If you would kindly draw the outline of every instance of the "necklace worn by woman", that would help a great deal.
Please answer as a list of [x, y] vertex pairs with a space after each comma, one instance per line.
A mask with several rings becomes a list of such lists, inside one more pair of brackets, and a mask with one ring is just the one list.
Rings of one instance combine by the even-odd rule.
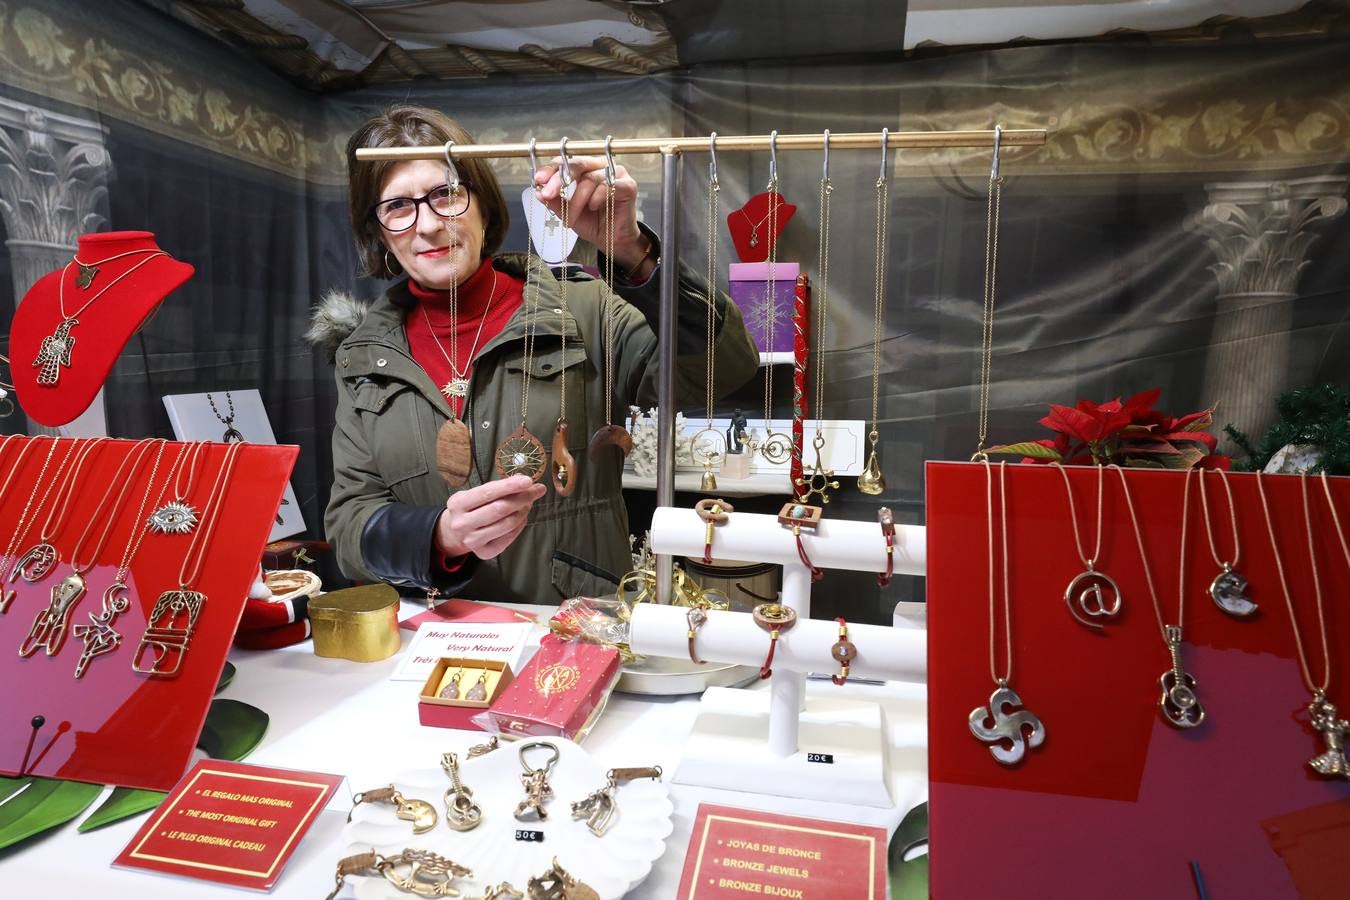
[[1138, 518], [1134, 507], [1125, 472], [1120, 466], [1113, 464], [1109, 467], [1116, 470], [1119, 475], [1146, 581], [1162, 638], [1171, 656], [1171, 668], [1160, 677], [1162, 691], [1159, 703], [1161, 713], [1165, 721], [1178, 728], [1191, 728], [1199, 725], [1205, 720], [1205, 712], [1195, 692], [1196, 680], [1181, 667], [1180, 651], [1182, 642], [1185, 604], [1185, 581], [1190, 483], [1193, 469], [1188, 468], [1183, 484], [1183, 491], [1179, 565], [1179, 579], [1176, 624], [1172, 625], [1165, 622], [1160, 601], [1156, 591]]
[[1225, 472], [1221, 469], [1216, 470], [1223, 486], [1229, 508], [1233, 549], [1231, 562], [1221, 559], [1212, 526], [1206, 488], [1206, 470], [1202, 469], [1199, 480], [1205, 527], [1211, 554], [1220, 571], [1208, 587], [1207, 594], [1223, 612], [1236, 617], [1247, 617], [1258, 611], [1258, 605], [1246, 597], [1247, 579], [1236, 570], [1241, 551], [1235, 503]]
[[[75, 339], [71, 331], [79, 322], [79, 317], [96, 301], [120, 282], [157, 257], [169, 255], [161, 250], [132, 251], [87, 264], [74, 259], [63, 268], [58, 279], [58, 307], [62, 320], [53, 333], [43, 338], [31, 366], [40, 370], [36, 380], [39, 385], [56, 386], [59, 382], [61, 368], [71, 368]], [[67, 313], [64, 301], [65, 281], [71, 266], [80, 265], [80, 273], [76, 278], [81, 287], [86, 287], [91, 283], [100, 265], [122, 257], [145, 254], [145, 259], [138, 262], [119, 275], [72, 313]]]
[[[138, 673], [160, 677], [172, 677], [179, 671], [203, 607], [208, 598], [206, 594], [194, 589], [201, 574], [211, 540], [219, 524], [224, 500], [239, 452], [245, 445], [242, 441], [228, 445], [221, 466], [204, 507], [201, 524], [194, 535], [180, 567], [177, 589], [163, 592], [156, 601], [147, 620], [146, 627], [132, 660], [132, 669]], [[153, 659], [146, 663], [147, 650], [154, 650]]]
[[245, 440], [244, 436], [235, 426], [236, 413], [231, 392], [226, 390], [227, 413], [222, 415], [217, 406], [211, 393], [207, 393], [208, 402], [214, 415], [226, 429], [222, 438], [222, 442], [229, 443], [241, 442]]
[[1062, 475], [1068, 503], [1076, 550], [1084, 570], [1070, 581], [1064, 592], [1065, 603], [1075, 620], [1091, 628], [1103, 631], [1104, 627], [1093, 619], [1112, 619], [1121, 612], [1123, 597], [1118, 586], [1110, 576], [1094, 569], [1101, 552], [1103, 508], [1104, 468], [1098, 466], [1096, 539], [1093, 554], [1088, 558], [1083, 548], [1072, 489], [1066, 469], [1058, 463], [1051, 463]]
[[450, 289], [449, 312], [452, 347], [449, 353], [433, 327], [424, 302], [419, 304], [423, 320], [437, 347], [451, 369], [452, 378], [440, 388], [441, 392], [453, 406], [456, 402], [462, 403], [468, 394], [472, 365], [477, 353], [483, 330], [495, 298], [499, 273], [494, 269], [489, 296], [471, 347], [465, 367], [461, 369], [458, 364], [458, 285], [454, 278]]
[[[1322, 678], [1315, 681], [1312, 676], [1309, 658], [1295, 614], [1292, 596], [1279, 548], [1261, 473], [1258, 469], [1256, 479], [1269, 539], [1284, 597], [1304, 683], [1311, 695], [1308, 707], [1311, 725], [1322, 741], [1323, 751], [1308, 761], [1308, 765], [1319, 775], [1343, 780], [1350, 779], [1350, 767], [1345, 754], [1346, 735], [1350, 733], [1350, 722], [1340, 717], [1337, 706], [1328, 699], [1333, 667], [1318, 566], [1315, 551], [1306, 473], [1299, 474], [1306, 536], [1313, 579], [1315, 608], [1322, 654]], [[1327, 478], [1323, 472], [1322, 483], [1343, 552], [1350, 565], [1350, 552]]]
[[[51, 507], [40, 531], [39, 542], [23, 553], [16, 562], [8, 580], [13, 581], [16, 573], [28, 583], [35, 583], [44, 579], [60, 562], [59, 554], [52, 542], [61, 531], [71, 508], [74, 489], [84, 464], [91, 453], [105, 443], [109, 439], [102, 437], [86, 442], [73, 441], [52, 483], [59, 483]], [[47, 495], [44, 491], [43, 499], [34, 513], [35, 518]], [[73, 464], [66, 468], [73, 458]]]
[[1006, 462], [999, 461], [1000, 542], [1002, 555], [1003, 619], [1005, 638], [1005, 665], [1001, 675], [997, 667], [996, 635], [998, 624], [995, 600], [995, 556], [992, 464], [986, 458], [981, 459], [986, 471], [986, 490], [988, 569], [989, 655], [990, 674], [996, 686], [987, 705], [975, 708], [968, 716], [969, 729], [977, 739], [987, 744], [994, 759], [1005, 766], [1016, 765], [1024, 756], [1027, 748], [1036, 749], [1044, 742], [1046, 735], [1045, 727], [1034, 713], [1024, 708], [1012, 712], [1010, 708], [1023, 706], [1023, 700], [1009, 685], [1012, 676], [1013, 650], [1009, 568], [1006, 483]]
[[[104, 493], [88, 518], [84, 530], [72, 548], [70, 559], [71, 573], [51, 587], [48, 606], [37, 613], [27, 636], [21, 644], [18, 652], [21, 657], [31, 656], [41, 646], [49, 657], [55, 655], [63, 644], [71, 613], [88, 589], [84, 576], [97, 562], [119, 517], [117, 513], [132, 486], [152, 444], [159, 444], [150, 481], [154, 482], [166, 440], [146, 438], [135, 443], [117, 468]], [[86, 547], [98, 524], [103, 525], [95, 540], [91, 549]], [[86, 561], [80, 561], [87, 548]]]

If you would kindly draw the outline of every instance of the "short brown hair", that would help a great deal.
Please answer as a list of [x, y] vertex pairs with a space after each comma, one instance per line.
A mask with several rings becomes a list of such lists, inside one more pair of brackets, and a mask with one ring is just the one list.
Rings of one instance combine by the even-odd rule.
[[[371, 207], [380, 200], [381, 186], [396, 161], [357, 161], [356, 149], [419, 146], [441, 147], [451, 139], [457, 144], [473, 144], [474, 137], [450, 116], [432, 109], [409, 105], [394, 105], [366, 121], [349, 139], [346, 152], [349, 180], [349, 211], [353, 234], [364, 273], [373, 277], [392, 278], [399, 274], [388, 267], [379, 226], [371, 214]], [[485, 159], [456, 160], [456, 168], [474, 193], [486, 224], [482, 252], [485, 257], [494, 254], [500, 247], [509, 227], [509, 213], [496, 178]]]

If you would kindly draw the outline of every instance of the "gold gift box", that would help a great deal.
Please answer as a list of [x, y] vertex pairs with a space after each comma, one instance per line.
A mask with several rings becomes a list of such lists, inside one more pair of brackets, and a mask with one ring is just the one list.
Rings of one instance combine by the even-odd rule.
[[380, 584], [333, 591], [311, 600], [308, 606], [311, 621], [314, 651], [319, 657], [340, 658], [358, 662], [373, 662], [388, 658], [400, 650], [401, 642], [397, 617], [400, 596], [392, 586]]

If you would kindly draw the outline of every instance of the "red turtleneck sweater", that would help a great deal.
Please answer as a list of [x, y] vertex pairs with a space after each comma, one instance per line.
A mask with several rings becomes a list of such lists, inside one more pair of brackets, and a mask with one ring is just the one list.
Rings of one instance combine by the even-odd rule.
[[[450, 291], [426, 289], [409, 279], [409, 291], [419, 304], [405, 316], [405, 328], [411, 354], [439, 388], [448, 384], [454, 375], [448, 357], [455, 359], [465, 378], [469, 377], [473, 359], [504, 327], [523, 301], [523, 282], [503, 272], [495, 270], [490, 257], [483, 261], [478, 270], [457, 289], [457, 329], [452, 331], [449, 311]], [[456, 415], [463, 415], [463, 400], [448, 400]]]

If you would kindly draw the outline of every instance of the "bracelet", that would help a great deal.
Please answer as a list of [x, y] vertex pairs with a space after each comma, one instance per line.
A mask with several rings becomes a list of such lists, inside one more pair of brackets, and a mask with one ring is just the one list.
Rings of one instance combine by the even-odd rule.
[[699, 658], [696, 652], [695, 643], [698, 631], [707, 622], [707, 613], [703, 608], [692, 607], [687, 612], [688, 636], [688, 653], [692, 662], [701, 665], [706, 662]]
[[770, 644], [764, 665], [760, 669], [759, 677], [762, 681], [772, 676], [772, 663], [780, 633], [791, 628], [796, 623], [797, 615], [795, 611], [778, 603], [765, 603], [756, 606], [752, 612], [752, 616], [757, 625], [769, 632]]
[[837, 617], [835, 621], [839, 624], [838, 641], [831, 647], [831, 657], [841, 665], [840, 674], [831, 676], [832, 683], [843, 686], [848, 678], [850, 663], [857, 655], [856, 647], [848, 638], [848, 624], [842, 617]]
[[[633, 275], [641, 269], [648, 259], [652, 258], [657, 248], [657, 241], [653, 237], [648, 239], [649, 246], [647, 250], [639, 261], [624, 274], [624, 280], [634, 285]], [[660, 259], [657, 258], [654, 268], [660, 264]]]
[[791, 530], [795, 538], [800, 560], [809, 571], [812, 583], [817, 582], [823, 578], [823, 571], [814, 566], [806, 552], [801, 536], [802, 527], [814, 530], [819, 524], [823, 511], [820, 507], [790, 501], [782, 507], [778, 516], [778, 522]]
[[892, 512], [887, 508], [883, 507], [878, 510], [878, 515], [886, 546], [886, 573], [878, 575], [878, 585], [883, 588], [888, 587], [893, 575], [895, 527]]
[[734, 507], [725, 500], [706, 498], [695, 503], [695, 510], [697, 514], [705, 523], [705, 547], [703, 557], [703, 562], [708, 565], [712, 564], [712, 544], [715, 526], [725, 524], [729, 518], [727, 514], [734, 511]]

